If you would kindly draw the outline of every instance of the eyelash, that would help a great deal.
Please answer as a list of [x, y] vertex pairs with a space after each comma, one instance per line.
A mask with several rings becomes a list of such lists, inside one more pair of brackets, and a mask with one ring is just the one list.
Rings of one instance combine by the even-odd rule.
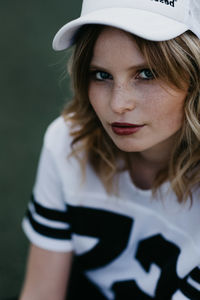
[[[155, 72], [150, 70], [151, 69], [146, 68], [146, 69], [139, 70], [137, 74], [137, 75], [136, 79], [138, 76], [138, 79], [150, 81], [148, 80], [154, 80], [155, 78]], [[151, 76], [150, 78], [145, 78], [147, 79], [143, 78], [139, 78], [139, 74], [143, 73], [141, 72], [146, 72], [144, 71], [150, 72]]]
[[102, 82], [103, 81], [108, 79], [98, 79], [97, 76], [98, 73], [101, 73], [109, 75], [109, 78], [111, 76], [112, 77], [108, 72], [97, 70], [92, 71], [90, 72], [90, 76], [91, 76], [93, 80]]
[[[146, 81], [154, 80], [155, 78], [155, 74], [154, 76], [155, 72], [153, 70], [153, 73], [150, 69], [146, 68], [144, 69], [138, 70], [136, 74], [136, 77], [135, 78], [139, 80]], [[112, 80], [112, 79], [112, 75], [111, 75], [107, 72], [99, 70], [95, 70], [90, 72], [90, 76], [91, 76], [93, 80], [100, 82], [107, 80]], [[151, 78], [140, 78], [139, 76], [142, 72], [146, 72], [145, 71], [149, 72], [153, 75], [152, 76]], [[110, 76], [111, 78], [99, 79], [98, 80], [97, 75], [98, 73], [107, 74], [109, 78]]]

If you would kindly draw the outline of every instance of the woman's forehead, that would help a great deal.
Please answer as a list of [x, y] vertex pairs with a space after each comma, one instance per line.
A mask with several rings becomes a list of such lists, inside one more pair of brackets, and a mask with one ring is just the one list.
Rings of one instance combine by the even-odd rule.
[[145, 64], [145, 59], [143, 55], [137, 45], [135, 41], [133, 36], [127, 32], [113, 27], [106, 26], [101, 32], [96, 42], [94, 48], [92, 61], [107, 60], [114, 60], [114, 58], [120, 59], [119, 63], [122, 61], [128, 60], [132, 63], [135, 63], [135, 59], [137, 62], [137, 64]]
[[102, 29], [99, 36], [103, 36], [103, 38], [114, 36], [123, 37], [125, 36], [131, 38], [129, 39], [133, 39], [134, 35], [126, 31], [116, 27], [111, 26], [107, 26], [105, 25], [101, 27], [103, 28]]

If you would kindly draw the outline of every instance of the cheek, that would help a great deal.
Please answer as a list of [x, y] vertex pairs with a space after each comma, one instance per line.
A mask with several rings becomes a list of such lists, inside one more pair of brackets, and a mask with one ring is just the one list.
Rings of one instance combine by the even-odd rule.
[[101, 112], [104, 111], [105, 111], [106, 101], [106, 94], [102, 88], [95, 84], [91, 83], [89, 86], [88, 92], [89, 100], [91, 104], [97, 115], [101, 115]]
[[94, 110], [97, 114], [98, 116], [99, 109], [98, 107], [100, 102], [99, 99], [100, 101], [99, 96], [98, 98], [96, 93], [94, 93], [94, 92], [91, 88], [89, 91], [89, 100]]
[[96, 90], [92, 84], [89, 85], [88, 94], [90, 103], [93, 105], [97, 102], [97, 96], [98, 94]]
[[154, 124], [160, 124], [160, 126], [164, 126], [167, 128], [178, 127], [180, 128], [184, 118], [184, 104], [187, 93], [185, 92], [179, 91], [179, 92], [172, 90], [167, 89], [169, 90], [168, 91], [163, 89], [161, 90], [158, 89], [151, 99], [153, 99], [147, 102], [146, 105], [146, 110], [151, 116], [151, 118]]

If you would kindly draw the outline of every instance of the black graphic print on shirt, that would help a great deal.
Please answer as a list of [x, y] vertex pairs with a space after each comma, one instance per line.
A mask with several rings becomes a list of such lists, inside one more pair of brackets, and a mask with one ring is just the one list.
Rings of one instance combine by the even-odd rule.
[[[116, 279], [112, 272], [109, 287], [112, 297], [107, 299], [122, 300], [132, 300], [133, 294], [136, 300], [148, 300], [152, 299], [161, 300], [174, 300], [173, 295], [178, 292], [184, 299], [196, 300], [200, 299], [200, 269], [197, 267], [189, 271], [184, 278], [180, 278], [177, 273], [177, 264], [181, 251], [180, 247], [159, 233], [136, 241], [137, 247], [135, 252], [131, 251], [129, 243], [130, 237], [135, 226], [135, 221], [133, 218], [106, 210], [90, 208], [81, 206], [67, 206], [67, 212], [60, 212], [45, 208], [39, 204], [32, 198], [32, 203], [37, 214], [46, 219], [51, 220], [68, 223], [70, 227], [65, 230], [57, 229], [40, 224], [33, 216], [30, 210], [27, 215], [35, 231], [42, 235], [57, 239], [71, 239], [71, 236], [75, 234], [79, 237], [93, 238], [97, 240], [96, 244], [88, 250], [76, 255], [76, 260], [79, 267], [84, 272], [100, 272], [102, 278], [108, 270], [118, 266], [118, 272], [123, 264], [119, 263], [127, 249], [129, 249], [129, 253], [126, 260], [130, 262], [130, 268], [132, 261], [136, 261], [142, 273], [143, 279], [155, 288], [153, 293], [149, 293], [143, 288], [143, 283], [139, 282], [135, 275], [125, 279], [123, 277]], [[152, 270], [153, 268], [157, 268], [157, 277], [156, 280]], [[197, 288], [189, 283], [191, 279], [196, 284]], [[104, 268], [107, 268], [105, 272]]]
[[[200, 299], [200, 292], [190, 285], [186, 280], [190, 277], [195, 278], [200, 284], [200, 270], [196, 268], [184, 278], [179, 278], [176, 271], [177, 261], [180, 253], [180, 249], [176, 245], [171, 242], [166, 240], [162, 235], [158, 234], [139, 242], [136, 254], [133, 258], [137, 260], [146, 273], [147, 278], [151, 279], [151, 265], [154, 264], [160, 269], [160, 274], [155, 289], [155, 296], [153, 297], [145, 293], [141, 289], [134, 280], [112, 282], [112, 290], [115, 296], [115, 300], [131, 299], [134, 294], [137, 300], [148, 300], [152, 299], [163, 300], [167, 300], [171, 299], [175, 292], [178, 290], [189, 299], [196, 300]], [[86, 271], [93, 269], [97, 269], [106, 265], [117, 259], [127, 247], [131, 230], [134, 225], [134, 219], [121, 215], [102, 210], [93, 209], [82, 207], [77, 207], [69, 206], [68, 211], [71, 221], [71, 229], [74, 233], [82, 236], [97, 237], [99, 241], [96, 246], [89, 251], [77, 257], [78, 262], [83, 270]]]

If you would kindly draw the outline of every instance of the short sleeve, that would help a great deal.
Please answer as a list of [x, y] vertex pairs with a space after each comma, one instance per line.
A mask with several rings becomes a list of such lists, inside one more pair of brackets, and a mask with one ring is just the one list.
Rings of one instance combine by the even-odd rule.
[[67, 209], [67, 205], [65, 200], [59, 173], [54, 156], [50, 149], [44, 144], [41, 153], [37, 173], [36, 180], [31, 199], [29, 203], [26, 215], [23, 220], [22, 225], [24, 231], [30, 241], [38, 247], [48, 250], [64, 252], [72, 251], [73, 247], [71, 239], [70, 223]]

